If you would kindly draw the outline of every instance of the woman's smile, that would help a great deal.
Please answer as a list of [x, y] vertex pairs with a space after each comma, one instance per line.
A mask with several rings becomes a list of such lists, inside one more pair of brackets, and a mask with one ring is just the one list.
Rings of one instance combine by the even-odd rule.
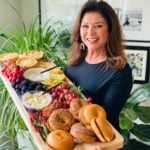
[[95, 44], [98, 40], [98, 38], [88, 38], [86, 39], [89, 44]]

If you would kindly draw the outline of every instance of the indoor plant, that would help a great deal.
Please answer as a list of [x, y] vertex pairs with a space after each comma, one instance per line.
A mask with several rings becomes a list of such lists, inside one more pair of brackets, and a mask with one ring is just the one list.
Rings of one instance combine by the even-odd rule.
[[[122, 133], [125, 139], [125, 145], [124, 149], [127, 150], [148, 150], [150, 147], [150, 145], [147, 145], [147, 141], [148, 142], [150, 143], [150, 118], [149, 114], [150, 110], [150, 105], [148, 106], [144, 106], [140, 105], [145, 101], [148, 100], [150, 101], [150, 84], [146, 83], [148, 84], [142, 84], [131, 93], [120, 115], [120, 125], [122, 129]], [[130, 138], [133, 137], [135, 138]]]

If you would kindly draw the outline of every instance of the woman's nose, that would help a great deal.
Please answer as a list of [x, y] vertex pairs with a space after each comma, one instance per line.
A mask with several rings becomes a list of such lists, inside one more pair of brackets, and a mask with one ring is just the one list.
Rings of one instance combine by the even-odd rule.
[[93, 35], [95, 32], [93, 27], [89, 27], [88, 32], [89, 35]]

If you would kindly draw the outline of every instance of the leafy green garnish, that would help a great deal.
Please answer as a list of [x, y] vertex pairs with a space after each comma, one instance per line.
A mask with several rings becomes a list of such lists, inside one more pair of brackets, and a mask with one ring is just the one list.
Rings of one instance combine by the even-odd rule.
[[82, 98], [85, 96], [82, 94], [83, 90], [81, 87], [82, 86], [75, 86], [75, 84], [71, 84], [70, 86], [72, 90], [76, 93], [77, 93], [78, 96]]

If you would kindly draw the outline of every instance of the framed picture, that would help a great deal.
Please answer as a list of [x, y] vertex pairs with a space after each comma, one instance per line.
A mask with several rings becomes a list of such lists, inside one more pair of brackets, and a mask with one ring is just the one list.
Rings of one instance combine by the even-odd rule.
[[129, 46], [127, 46], [125, 50], [125, 53], [127, 57], [128, 61], [129, 64], [132, 69], [132, 73], [134, 81], [134, 83], [144, 83], [149, 82], [149, 54], [150, 48], [146, 47]]
[[149, 9], [150, 1], [145, 0], [139, 1], [141, 0], [136, 1], [138, 0], [106, 0], [114, 9], [116, 12], [120, 21], [121, 27], [122, 25], [123, 32], [125, 36], [125, 40], [129, 42], [139, 41], [144, 42], [149, 42], [150, 44], [150, 32], [149, 27], [150, 23], [149, 14]]

